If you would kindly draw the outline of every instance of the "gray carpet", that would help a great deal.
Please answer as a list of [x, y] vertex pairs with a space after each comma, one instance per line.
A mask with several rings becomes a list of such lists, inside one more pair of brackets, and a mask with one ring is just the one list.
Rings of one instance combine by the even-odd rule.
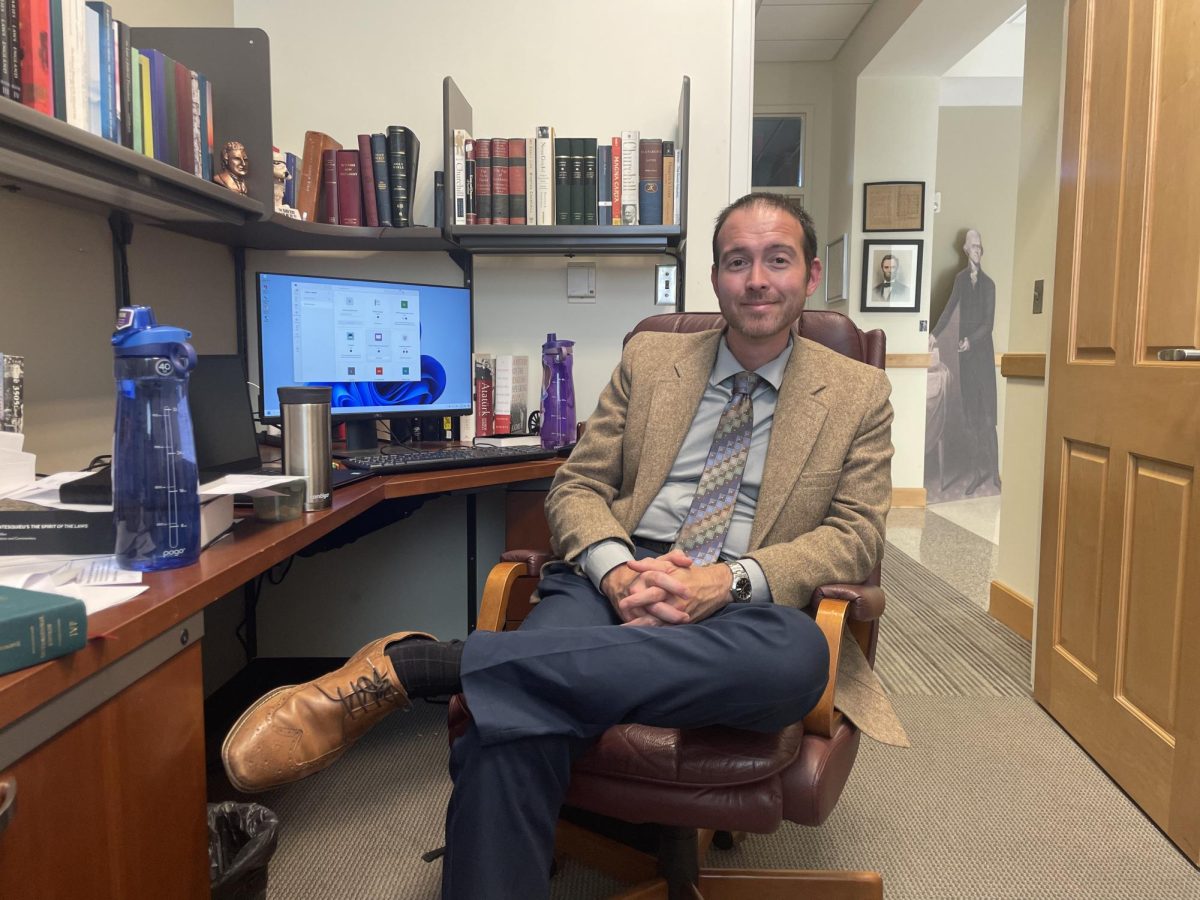
[[[753, 836], [735, 851], [710, 853], [710, 866], [868, 868], [883, 872], [887, 900], [1077, 900], [1200, 900], [1200, 874], [1029, 697], [1029, 647], [956, 591], [892, 546], [883, 567], [888, 600], [877, 667], [913, 740], [913, 749], [899, 750], [864, 740], [851, 780], [829, 821], [817, 830], [786, 824], [772, 836]], [[282, 818], [281, 840], [270, 870], [270, 900], [437, 898], [441, 862], [422, 863], [420, 854], [441, 844], [443, 814], [449, 793], [444, 708], [418, 703], [409, 714], [387, 719], [331, 770], [260, 798]], [[608, 895], [617, 885], [569, 862], [554, 881], [554, 900], [584, 900]]]

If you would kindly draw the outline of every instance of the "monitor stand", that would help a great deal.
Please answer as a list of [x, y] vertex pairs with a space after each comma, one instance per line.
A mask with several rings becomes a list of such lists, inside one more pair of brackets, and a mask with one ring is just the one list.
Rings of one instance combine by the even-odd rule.
[[347, 451], [374, 453], [378, 452], [378, 440], [375, 418], [366, 419], [351, 419], [344, 422], [346, 439], [345, 444]]

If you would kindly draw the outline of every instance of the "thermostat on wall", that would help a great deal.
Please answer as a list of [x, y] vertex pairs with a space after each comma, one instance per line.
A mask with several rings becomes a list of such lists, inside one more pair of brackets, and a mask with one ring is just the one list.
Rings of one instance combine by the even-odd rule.
[[676, 307], [678, 267], [672, 264], [656, 265], [655, 305]]

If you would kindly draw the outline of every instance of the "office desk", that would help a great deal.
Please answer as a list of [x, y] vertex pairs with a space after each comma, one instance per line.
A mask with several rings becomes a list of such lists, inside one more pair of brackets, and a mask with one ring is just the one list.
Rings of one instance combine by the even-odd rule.
[[[524, 482], [553, 476], [561, 460], [552, 460], [368, 479], [335, 491], [333, 508], [285, 523], [242, 522], [232, 535], [205, 551], [194, 566], [145, 576], [150, 589], [131, 601], [91, 616], [89, 645], [72, 655], [0, 677], [0, 778], [16, 777], [16, 813], [0, 836], [0, 897], [208, 898], [202, 668], [199, 648], [205, 607], [385, 499], [420, 496]], [[530, 509], [517, 508], [508, 522], [529, 521]]]

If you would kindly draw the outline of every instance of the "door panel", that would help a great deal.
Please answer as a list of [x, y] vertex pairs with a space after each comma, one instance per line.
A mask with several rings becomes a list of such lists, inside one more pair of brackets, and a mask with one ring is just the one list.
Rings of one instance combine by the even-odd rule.
[[1192, 0], [1070, 0], [1055, 308], [1051, 343], [1035, 697], [1195, 862], [1200, 859], [1200, 601], [1190, 587], [1200, 579], [1200, 498], [1195, 479], [1200, 453], [1200, 364], [1159, 362], [1156, 350], [1166, 346], [1200, 347], [1200, 215], [1200, 174], [1189, 150], [1200, 145], [1200, 75], [1194, 46], [1200, 46], [1200, 4]]

